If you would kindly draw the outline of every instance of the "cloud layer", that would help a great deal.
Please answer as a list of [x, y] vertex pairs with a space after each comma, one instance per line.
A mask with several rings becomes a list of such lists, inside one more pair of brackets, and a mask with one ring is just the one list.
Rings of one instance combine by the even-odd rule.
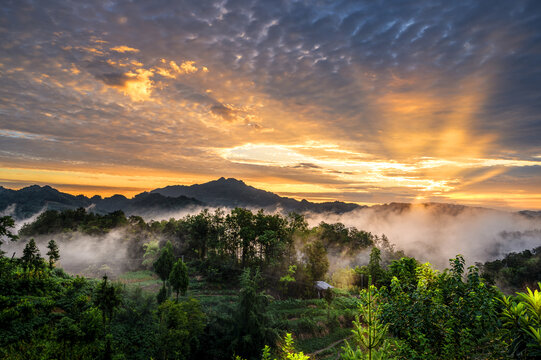
[[250, 183], [284, 194], [316, 200], [336, 199], [368, 203], [392, 201], [453, 201], [491, 206], [541, 209], [541, 88], [541, 4], [537, 1], [434, 1], [430, 2], [338, 1], [307, 2], [303, 1], [155, 1], [151, 3], [122, 1], [50, 1], [37, 3], [23, 0], [0, 5], [0, 183], [14, 187], [37, 182], [62, 185], [74, 192], [134, 192], [167, 184], [200, 182], [224, 175], [242, 178]]

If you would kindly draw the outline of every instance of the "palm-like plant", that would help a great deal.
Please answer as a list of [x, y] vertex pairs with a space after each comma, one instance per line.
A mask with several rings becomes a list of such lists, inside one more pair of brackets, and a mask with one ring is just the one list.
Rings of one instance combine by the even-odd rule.
[[[516, 299], [505, 295], [501, 300], [504, 308], [501, 314], [504, 327], [508, 330], [508, 334], [511, 338], [510, 353], [515, 356], [532, 357], [541, 356], [541, 293], [536, 288], [533, 292], [530, 288], [527, 288], [527, 293], [521, 292], [517, 293]], [[541, 290], [541, 282], [537, 284]]]

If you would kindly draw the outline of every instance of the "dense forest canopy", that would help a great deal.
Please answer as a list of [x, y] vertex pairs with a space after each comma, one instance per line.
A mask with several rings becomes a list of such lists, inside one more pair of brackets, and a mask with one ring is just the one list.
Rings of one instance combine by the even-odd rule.
[[[19, 243], [25, 247], [19, 256], [0, 258], [0, 356], [12, 359], [191, 359], [258, 358], [301, 359], [380, 359], [535, 358], [541, 354], [541, 301], [536, 282], [540, 280], [538, 248], [466, 269], [463, 257], [459, 255], [450, 261], [449, 268], [439, 272], [396, 249], [385, 235], [377, 235], [338, 223], [321, 223], [311, 228], [302, 215], [291, 213], [287, 216], [237, 208], [227, 213], [220, 209], [163, 221], [150, 221], [118, 211], [103, 215], [81, 209], [44, 211], [34, 222], [23, 225], [18, 235], [13, 233], [14, 221], [3, 216], [0, 229], [4, 248]], [[64, 263], [69, 264], [61, 250], [83, 239], [98, 248], [114, 232], [121, 241], [107, 251], [120, 251], [119, 246], [128, 249], [121, 258], [95, 258], [94, 277], [71, 276], [62, 269]], [[325, 281], [332, 285], [330, 289], [320, 291], [313, 286], [316, 281]], [[494, 283], [507, 292], [529, 289], [515, 296], [505, 296]], [[115, 261], [124, 261], [125, 265], [112, 268]]]

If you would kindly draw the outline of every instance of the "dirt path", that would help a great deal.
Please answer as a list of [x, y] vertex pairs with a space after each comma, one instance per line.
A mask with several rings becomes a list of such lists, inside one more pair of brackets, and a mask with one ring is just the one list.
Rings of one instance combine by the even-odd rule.
[[318, 354], [323, 352], [334, 347], [342, 342], [351, 338], [351, 336], [348, 337], [332, 343], [328, 346], [322, 349], [320, 349], [312, 353], [308, 354], [307, 355], [312, 358]]

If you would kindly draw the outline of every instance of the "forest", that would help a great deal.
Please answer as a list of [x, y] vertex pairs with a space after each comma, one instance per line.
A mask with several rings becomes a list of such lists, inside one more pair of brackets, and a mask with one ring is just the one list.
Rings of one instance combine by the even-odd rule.
[[[76, 210], [47, 210], [16, 232], [14, 220], [8, 216], [0, 217], [0, 358], [11, 359], [325, 359], [533, 359], [541, 357], [541, 247], [507, 255], [502, 259], [467, 267], [463, 257], [458, 253], [444, 270], [435, 269], [430, 263], [423, 263], [394, 247], [388, 238], [338, 223], [321, 223], [311, 228], [302, 214], [291, 213], [287, 215], [244, 209], [204, 211], [177, 219], [149, 221], [117, 211], [102, 216], [81, 208]], [[88, 268], [76, 270], [63, 251], [84, 238], [86, 249], [101, 248], [113, 232], [121, 240], [105, 250], [109, 257], [98, 258], [88, 255]], [[17, 254], [4, 251], [18, 244], [22, 250]]]

